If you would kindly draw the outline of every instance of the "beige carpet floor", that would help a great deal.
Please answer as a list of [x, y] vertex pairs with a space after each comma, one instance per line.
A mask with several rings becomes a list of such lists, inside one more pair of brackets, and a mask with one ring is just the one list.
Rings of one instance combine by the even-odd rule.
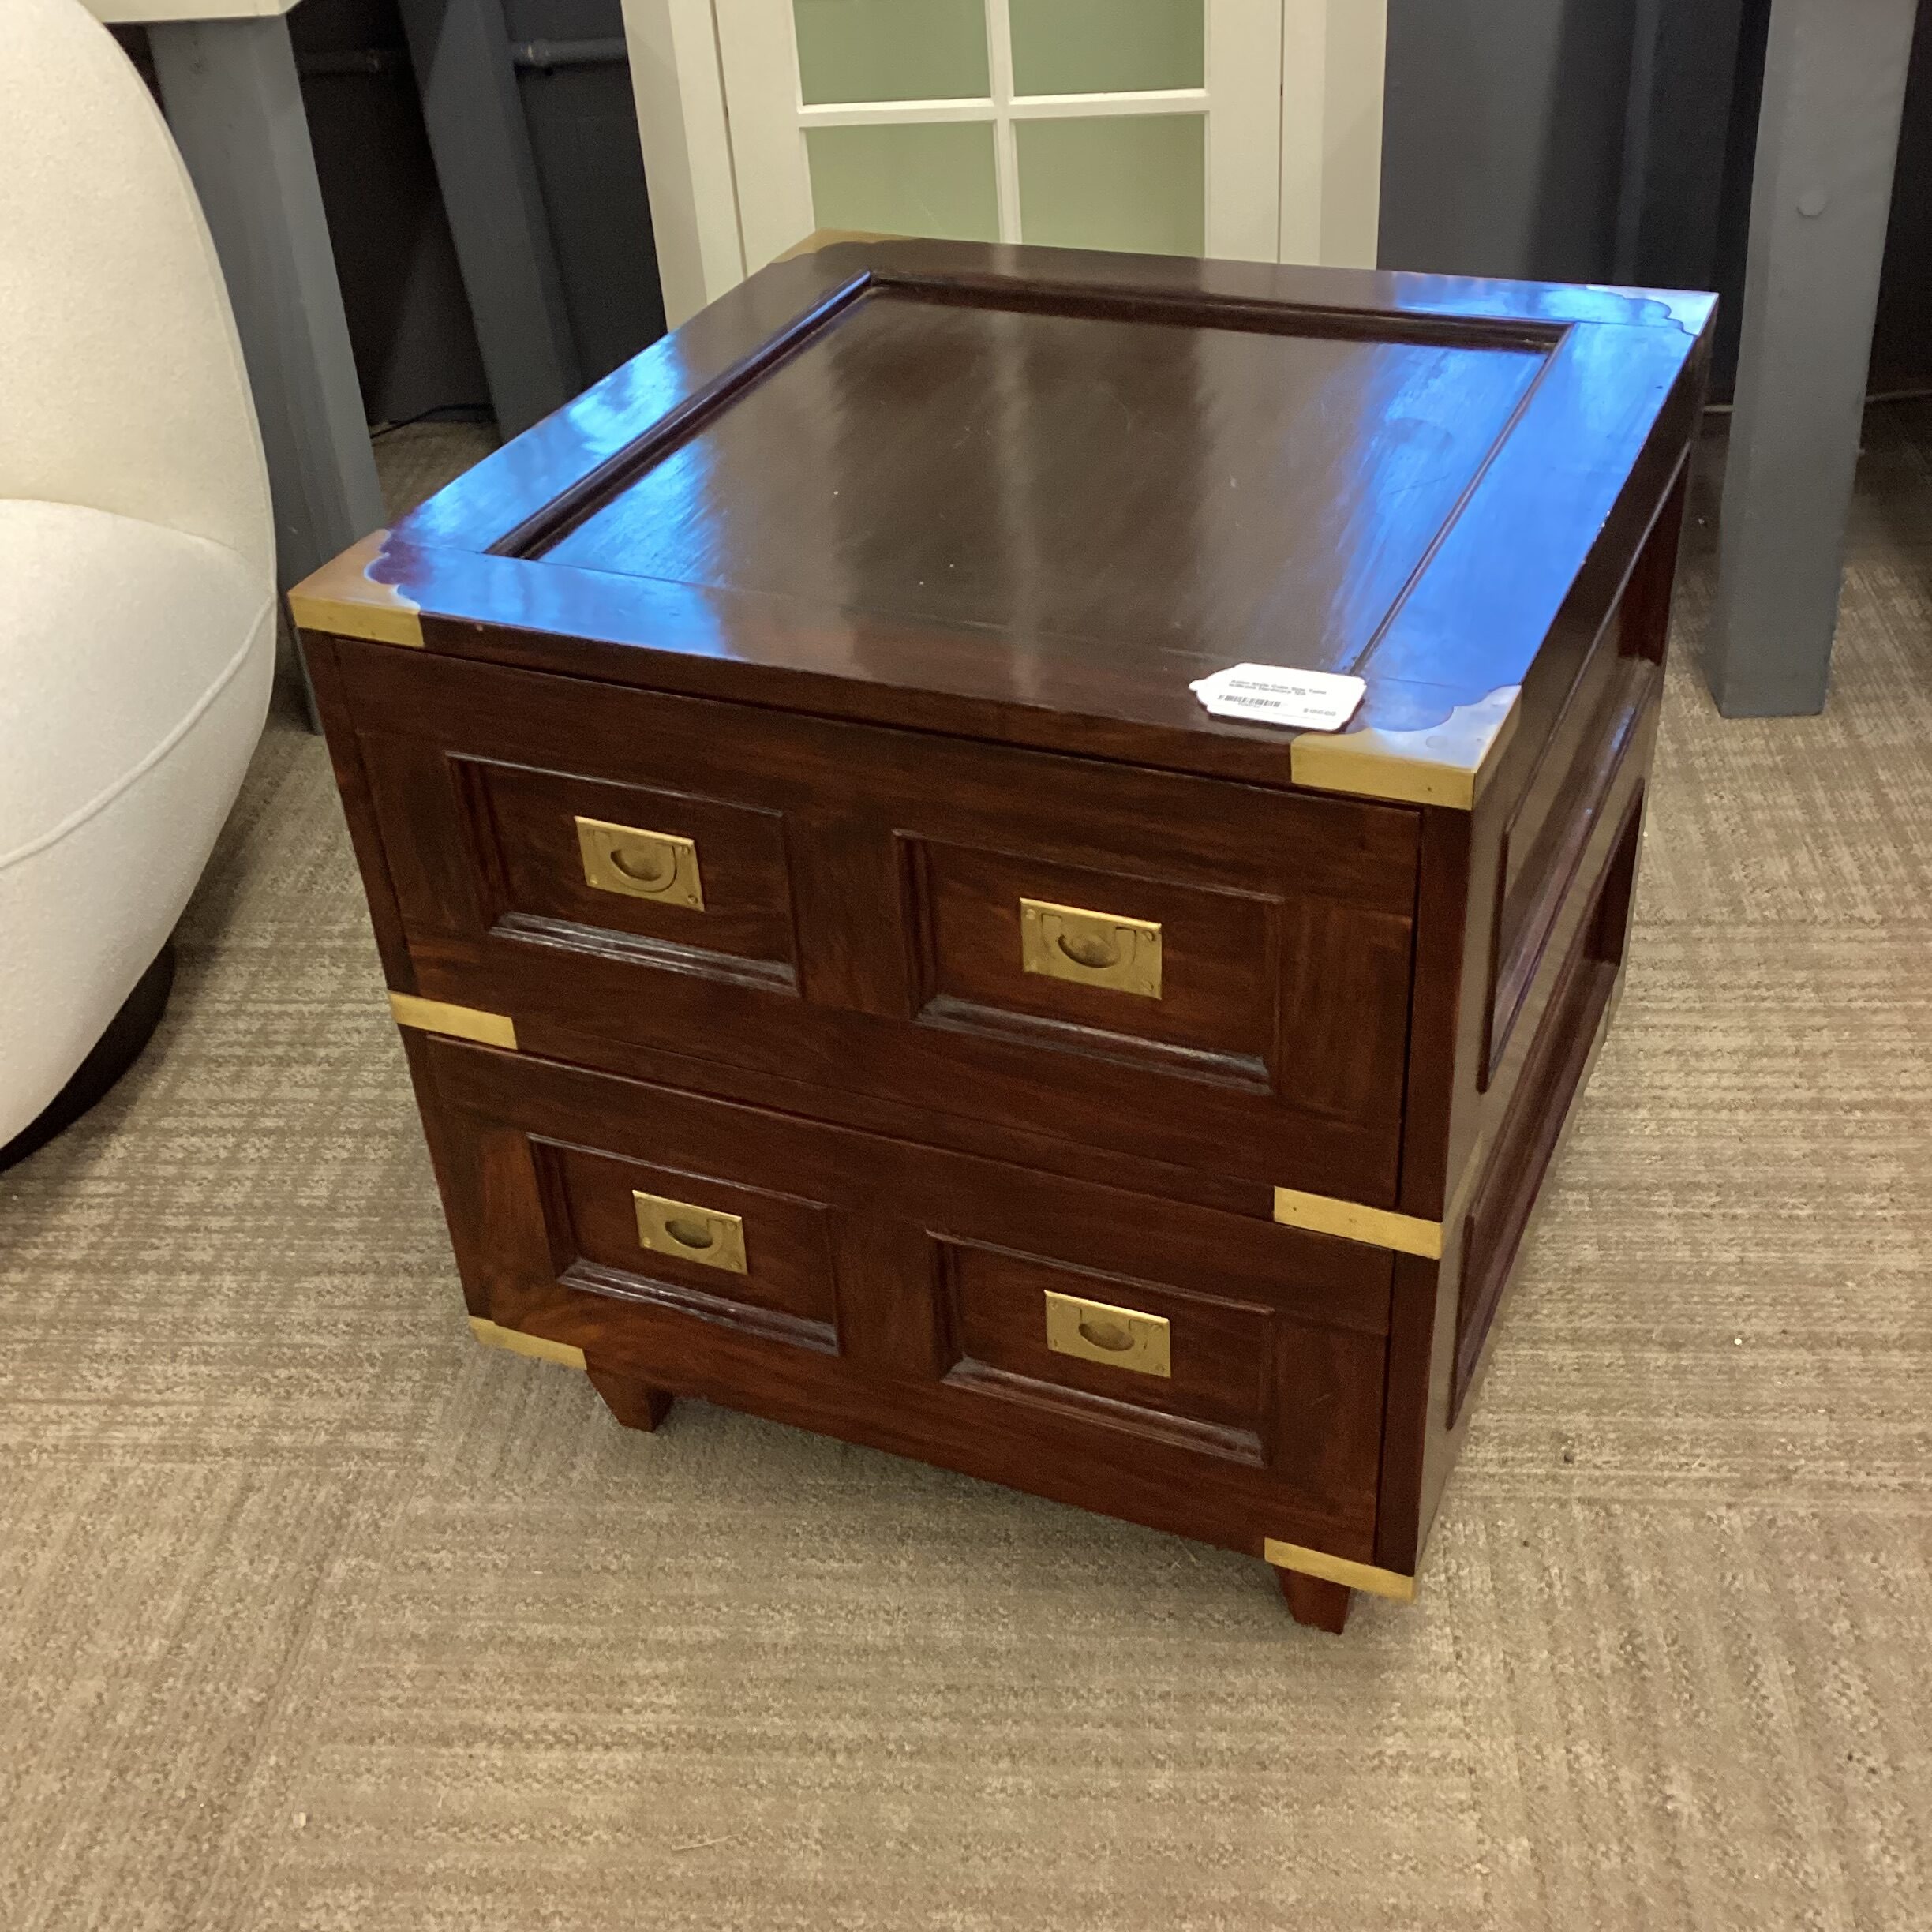
[[[1297, 1630], [1261, 1565], [690, 1402], [653, 1438], [620, 1431], [579, 1377], [470, 1342], [321, 746], [279, 716], [183, 930], [178, 995], [150, 1053], [96, 1114], [0, 1184], [0, 1926], [6, 1932], [532, 1932], [534, 1928], [1310, 1928], [1582, 1932], [1595, 1928], [1926, 1928], [1932, 1908], [1932, 411], [1872, 411], [1831, 707], [1820, 720], [1724, 723], [1690, 665], [1712, 597], [1707, 501], [1686, 586], [1627, 995], [1539, 1228], [1413, 1608], [1365, 1603], [1342, 1641]], [[475, 452], [474, 433], [416, 431], [383, 445], [392, 489], [411, 498]]]

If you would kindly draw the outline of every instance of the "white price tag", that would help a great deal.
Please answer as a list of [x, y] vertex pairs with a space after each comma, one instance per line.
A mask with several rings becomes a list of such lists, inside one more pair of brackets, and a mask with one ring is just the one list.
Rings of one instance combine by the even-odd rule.
[[1212, 716], [1294, 728], [1334, 731], [1346, 724], [1359, 705], [1365, 691], [1365, 680], [1356, 676], [1297, 670], [1256, 664], [1241, 664], [1217, 672], [1189, 686]]

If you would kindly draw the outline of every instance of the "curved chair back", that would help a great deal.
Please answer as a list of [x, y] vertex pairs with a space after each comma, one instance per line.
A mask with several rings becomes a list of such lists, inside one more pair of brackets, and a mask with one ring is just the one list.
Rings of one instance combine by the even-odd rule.
[[274, 535], [267, 479], [247, 376], [219, 262], [191, 185], [153, 99], [121, 50], [78, 0], [6, 0], [0, 6], [0, 496], [76, 504], [128, 515], [212, 539], [272, 568]]

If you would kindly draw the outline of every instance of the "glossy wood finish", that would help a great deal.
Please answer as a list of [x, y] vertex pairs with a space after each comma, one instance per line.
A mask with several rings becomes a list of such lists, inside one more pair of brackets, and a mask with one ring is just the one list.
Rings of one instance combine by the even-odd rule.
[[[391, 987], [510, 1021], [515, 1053], [412, 1033], [408, 1050], [472, 1314], [580, 1350], [614, 1413], [645, 1427], [688, 1392], [1252, 1553], [1286, 1548], [1406, 1589], [1492, 1349], [1521, 1240], [1619, 990], [1710, 306], [1706, 298], [915, 243], [834, 249], [766, 271], [416, 511], [385, 543], [309, 587], [305, 636]], [[1210, 719], [1186, 683], [1240, 658], [1361, 673], [1368, 696], [1342, 734], [1288, 733]], [[1159, 927], [1160, 997], [1025, 970], [1024, 899]], [[586, 873], [580, 818], [689, 844], [703, 906], [652, 900]], [[1053, 1297], [1167, 1324], [1168, 1372], [1051, 1345]], [[1401, 1217], [1419, 1253], [1275, 1223], [1275, 1189]], [[733, 1220], [745, 1265], [639, 1241], [638, 1196]], [[1298, 1619], [1339, 1630], [1349, 1588], [1290, 1572], [1282, 1588]]]
[[[1370, 690], [1349, 733], [1443, 732], [1458, 712], [1522, 684], [1636, 467], [1658, 443], [1680, 448], [1695, 410], [1710, 298], [931, 242], [848, 245], [770, 266], [404, 519], [366, 570], [373, 599], [407, 601], [436, 653], [1239, 777], [1292, 782], [1294, 736], [1208, 717], [1186, 686], [1261, 645], [1241, 610], [1279, 612], [1264, 661], [1361, 672]], [[734, 502], [710, 457], [743, 471], [738, 426], [769, 428], [763, 466], [788, 470], [794, 444], [819, 453], [782, 567], [765, 562], [769, 508], [736, 538]], [[571, 563], [567, 535], [636, 489], [682, 495], [642, 575]], [[873, 433], [888, 409], [922, 418], [934, 392], [967, 440], [934, 474], [964, 481], [951, 494], [885, 487], [934, 451]], [[1253, 501], [1148, 525], [1122, 505], [1160, 487], [1122, 474], [1136, 458]], [[1068, 382], [1066, 358], [1034, 353], [1046, 321], [1073, 328], [1103, 376]], [[985, 417], [955, 390], [949, 334], [977, 316], [974, 373]], [[893, 357], [869, 317], [928, 315], [933, 346]], [[1069, 554], [1042, 550], [1032, 532], [1041, 515], [1082, 533]], [[1331, 507], [1295, 481], [1304, 448], [1342, 497]], [[971, 477], [980, 440], [1002, 480], [996, 515]], [[1450, 735], [1436, 758], [1480, 766], [1491, 739]], [[878, 513], [867, 530], [839, 536], [837, 507], [852, 497]], [[1271, 462], [1256, 418], [1294, 430]], [[1249, 572], [1245, 596], [1212, 587], [1228, 564]], [[1159, 350], [1117, 348], [1123, 334], [1162, 338]], [[1286, 556], [1293, 597], [1272, 581], [1272, 556]], [[1124, 614], [1145, 605], [1166, 615], [1151, 628]], [[356, 634], [351, 597], [335, 627]], [[841, 343], [863, 345], [846, 378]]]
[[620, 482], [571, 530], [513, 549], [556, 564], [759, 593], [941, 623], [1089, 639], [1129, 660], [1184, 638], [1211, 640], [1226, 662], [1257, 658], [1346, 669], [1376, 633], [1545, 365], [1548, 343], [1340, 335], [1312, 329], [1150, 327], [1135, 316], [949, 299], [889, 283], [848, 304], [766, 376], [703, 421], [672, 456]]

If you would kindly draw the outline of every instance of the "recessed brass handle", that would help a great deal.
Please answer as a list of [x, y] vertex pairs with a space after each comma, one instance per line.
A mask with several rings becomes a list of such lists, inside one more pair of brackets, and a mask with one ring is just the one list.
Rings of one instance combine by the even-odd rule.
[[1046, 1339], [1053, 1351], [1140, 1373], [1170, 1378], [1170, 1325], [1166, 1317], [1049, 1290], [1045, 1293]]
[[611, 865], [627, 879], [653, 894], [661, 893], [676, 878], [677, 854], [663, 841], [654, 841], [647, 845], [641, 842], [613, 845], [607, 855]]
[[586, 882], [595, 889], [702, 911], [704, 903], [696, 844], [689, 838], [578, 816], [575, 818]]
[[640, 1245], [646, 1250], [700, 1265], [741, 1274], [748, 1272], [742, 1217], [634, 1189], [634, 1201]]
[[1162, 930], [1160, 923], [1022, 897], [1020, 904], [1023, 969], [1027, 972], [1157, 999], [1162, 997]]
[[1074, 963], [1091, 971], [1099, 971], [1119, 965], [1124, 950], [1118, 935], [1103, 937], [1097, 934], [1075, 933], [1062, 930], [1055, 941], [1061, 952]]

